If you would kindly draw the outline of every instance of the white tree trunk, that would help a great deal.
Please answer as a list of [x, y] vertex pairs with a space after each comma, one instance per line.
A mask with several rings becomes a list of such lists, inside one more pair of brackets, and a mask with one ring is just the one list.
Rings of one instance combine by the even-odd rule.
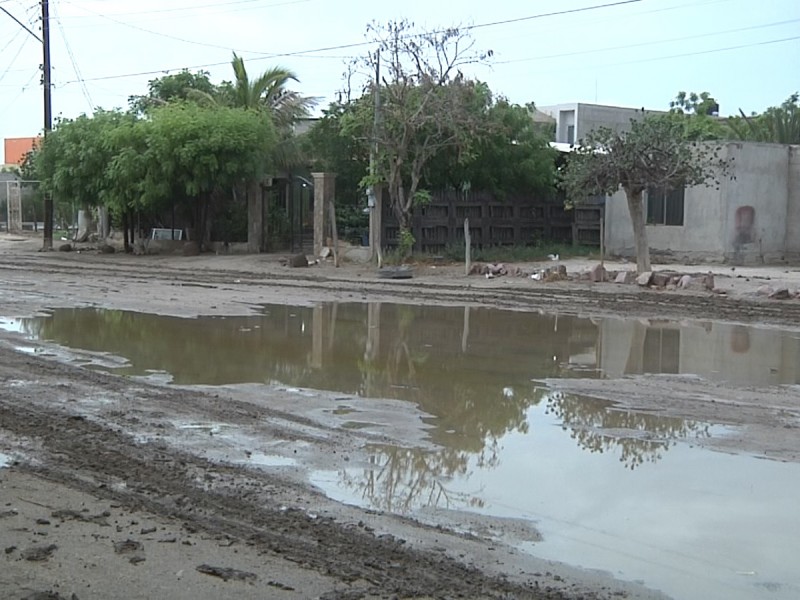
[[78, 227], [74, 242], [85, 242], [88, 238], [90, 232], [93, 227], [93, 218], [92, 220], [91, 210], [81, 209], [78, 212]]
[[108, 238], [110, 234], [110, 222], [108, 208], [104, 206], [98, 208], [98, 220], [97, 229], [98, 235], [101, 240], [104, 240]]
[[626, 190], [626, 195], [633, 228], [637, 266], [637, 270], [640, 274], [651, 270], [649, 250], [644, 214], [643, 201], [643, 195], [642, 191], [632, 191]]

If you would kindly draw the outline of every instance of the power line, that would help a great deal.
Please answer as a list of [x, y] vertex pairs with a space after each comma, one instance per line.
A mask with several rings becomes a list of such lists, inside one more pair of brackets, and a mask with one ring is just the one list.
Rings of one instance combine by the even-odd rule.
[[[800, 35], [784, 38], [760, 41], [751, 43], [684, 53], [665, 56], [645, 58], [628, 61], [597, 65], [589, 65], [558, 69], [559, 72], [600, 69], [601, 68], [637, 64], [697, 56], [747, 48], [759, 46], [769, 45], [800, 40]], [[544, 71], [536, 71], [540, 73]]]
[[784, 25], [794, 23], [800, 22], [800, 19], [791, 19], [782, 21], [733, 29], [681, 37], [650, 41], [611, 47], [597, 48], [572, 52], [537, 56], [524, 58], [495, 61], [494, 64], [507, 64], [576, 56], [618, 50], [622, 50], [640, 47], [709, 37]]
[[[264, 0], [233, 0], [226, 2], [219, 2], [207, 4], [138, 11], [133, 11], [110, 13], [106, 15], [98, 13], [82, 7], [77, 7], [89, 12], [93, 12], [95, 16], [108, 17], [114, 17], [132, 15], [143, 15], [169, 13], [192, 11], [200, 9], [245, 4], [251, 4], [255, 2], [261, 2]], [[213, 14], [222, 14], [226, 12], [234, 12], [238, 10], [249, 10], [253, 8], [259, 9], [276, 7], [310, 2], [313, 0], [288, 0], [281, 2], [271, 3], [264, 6], [248, 7], [241, 9], [235, 9], [231, 11], [221, 11]], [[89, 16], [74, 15], [62, 17], [65, 19], [78, 19], [93, 18]]]
[[[460, 29], [464, 30], [477, 29], [562, 15], [574, 14], [642, 2], [645, 0], [622, 0], [615, 2], [595, 5], [574, 9], [545, 13], [466, 26]], [[245, 52], [262, 55], [258, 58], [250, 58], [251, 61], [285, 57], [299, 57], [310, 54], [368, 46], [375, 44], [372, 40], [352, 43], [330, 46], [298, 51], [272, 54], [244, 51]], [[210, 63], [186, 67], [168, 68], [132, 73], [88, 78], [84, 81], [95, 81], [167, 73], [178, 70], [208, 68], [228, 64], [226, 61], [222, 63]], [[411, 34], [405, 37], [409, 38], [429, 34], [441, 33], [445, 30], [432, 30], [421, 34]], [[172, 37], [165, 34], [144, 30], [150, 33]], [[200, 43], [181, 39], [179, 41], [191, 43]], [[70, 80], [67, 84], [77, 82]]]
[[0, 5], [0, 10], [6, 14], [10, 17], [27, 32], [41, 43], [42, 43], [42, 38], [32, 31], [28, 26], [23, 23], [12, 14], [8, 10], [1, 6]]
[[93, 110], [95, 106], [91, 98], [91, 95], [83, 78], [72, 50], [65, 33], [60, 19], [58, 14], [56, 14], [54, 9], [54, 15], [59, 28], [60, 33], [69, 57], [72, 64], [75, 75], [80, 83], [81, 90], [89, 105], [89, 109]]

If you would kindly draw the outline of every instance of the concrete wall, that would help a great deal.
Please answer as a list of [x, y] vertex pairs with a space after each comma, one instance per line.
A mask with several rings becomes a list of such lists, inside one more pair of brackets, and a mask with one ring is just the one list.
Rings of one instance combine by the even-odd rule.
[[735, 179], [726, 178], [721, 183], [721, 189], [726, 205], [726, 226], [723, 233], [726, 251], [724, 259], [737, 264], [757, 264], [782, 260], [785, 256], [789, 181], [788, 177], [789, 147], [784, 145], [753, 143], [730, 143], [726, 145], [727, 157], [733, 160]]
[[[647, 225], [648, 243], [656, 258], [660, 252], [682, 260], [726, 261], [738, 264], [757, 264], [780, 261], [793, 252], [800, 253], [800, 149], [783, 145], [746, 142], [724, 144], [720, 157], [731, 159], [733, 177], [722, 178], [719, 187], [697, 186], [685, 190], [684, 226]], [[634, 256], [633, 233], [624, 193], [620, 191], [608, 199], [606, 209], [605, 246], [611, 255]]]
[[788, 200], [786, 226], [786, 251], [787, 259], [795, 260], [800, 259], [800, 146], [797, 145], [788, 147]]
[[[606, 127], [615, 131], [629, 131], [631, 119], [639, 119], [647, 115], [662, 114], [664, 112], [631, 108], [581, 103], [571, 103], [549, 106], [537, 107], [538, 110], [550, 116], [556, 120], [556, 142], [563, 143], [573, 143], [581, 140], [591, 131], [600, 127]], [[574, 141], [568, 138], [569, 125], [574, 125]]]
[[[690, 188], [685, 191], [684, 216], [684, 226], [647, 225], [648, 243], [654, 258], [661, 254], [667, 254], [677, 259], [721, 261], [724, 257], [723, 231], [724, 211], [720, 190], [703, 186]], [[610, 254], [634, 258], [634, 236], [625, 194], [621, 190], [607, 200], [605, 234], [607, 250]]]

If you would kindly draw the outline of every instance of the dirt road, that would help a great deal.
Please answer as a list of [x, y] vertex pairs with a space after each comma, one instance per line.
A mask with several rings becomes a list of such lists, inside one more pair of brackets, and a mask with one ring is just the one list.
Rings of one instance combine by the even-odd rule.
[[[267, 403], [262, 389], [244, 386], [182, 388], [108, 374], [81, 366], [47, 343], [21, 343], [20, 334], [0, 330], [0, 533], [3, 548], [0, 593], [3, 598], [544, 598], [659, 598], [655, 591], [524, 555], [492, 538], [452, 531], [442, 523], [427, 524], [335, 503], [310, 488], [305, 476], [309, 468], [335, 468], [358, 460], [366, 442], [426, 444], [421, 415], [399, 403], [370, 403], [370, 410], [391, 411], [395, 428], [379, 440], [371, 433], [345, 430], [326, 420], [315, 409], [331, 399], [322, 392], [306, 395], [298, 411], [298, 390], [272, 389]], [[54, 307], [95, 306], [182, 316], [251, 314], [258, 304], [350, 300], [471, 304], [574, 313], [729, 319], [800, 328], [800, 301], [765, 301], [754, 295], [758, 284], [784, 276], [790, 286], [795, 273], [756, 271], [716, 279], [731, 288], [728, 294], [646, 292], [633, 286], [575, 283], [538, 284], [526, 278], [464, 278], [462, 266], [423, 266], [410, 281], [381, 280], [367, 266], [285, 268], [275, 256], [148, 256], [100, 255], [95, 252], [37, 253], [38, 240], [6, 236], [0, 239], [0, 317], [26, 317]], [[754, 425], [753, 436], [740, 444], [749, 451], [780, 430], [780, 459], [799, 460], [798, 441], [786, 433], [800, 421], [800, 396], [796, 390], [783, 390], [768, 407], [749, 402], [744, 410], [742, 390], [719, 385], [715, 397], [739, 401], [723, 414], [723, 422]], [[236, 455], [210, 423], [236, 427], [242, 435], [269, 442], [303, 468], [259, 469]], [[492, 523], [511, 540], [519, 523]], [[671, 410], [677, 415], [689, 409], [676, 401]], [[699, 391], [690, 385], [683, 393], [687, 399]]]

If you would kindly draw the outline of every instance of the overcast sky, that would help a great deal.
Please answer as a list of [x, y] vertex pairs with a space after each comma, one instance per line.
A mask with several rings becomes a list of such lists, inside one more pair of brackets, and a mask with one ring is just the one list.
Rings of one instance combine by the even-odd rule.
[[[800, 89], [800, 0], [633, 0], [613, 6], [615, 0], [403, 0], [189, 0], [50, 0], [54, 115], [70, 118], [97, 108], [126, 108], [129, 95], [146, 93], [148, 80], [185, 68], [209, 70], [213, 82], [231, 79], [230, 58], [234, 50], [244, 57], [251, 75], [276, 65], [292, 68], [301, 79], [296, 87], [302, 94], [320, 97], [324, 107], [343, 86], [341, 74], [348, 58], [368, 51], [368, 46], [344, 47], [364, 41], [366, 23], [406, 17], [428, 29], [451, 25], [480, 25], [471, 31], [477, 48], [494, 50], [494, 62], [472, 74], [514, 102], [542, 105], [581, 101], [663, 110], [678, 91], [709, 91], [720, 101], [722, 115], [763, 110]], [[0, 11], [0, 137], [35, 136], [43, 127], [42, 96], [40, 82], [41, 44], [4, 13]], [[0, 0], [0, 5], [40, 35], [40, 2], [33, 0]], [[558, 16], [545, 13], [587, 9]]]

